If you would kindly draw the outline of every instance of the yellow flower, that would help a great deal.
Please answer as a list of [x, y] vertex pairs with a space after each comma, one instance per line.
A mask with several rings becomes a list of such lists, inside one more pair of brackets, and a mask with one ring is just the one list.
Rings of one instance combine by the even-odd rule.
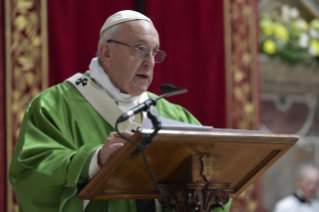
[[263, 51], [269, 54], [274, 54], [276, 51], [276, 45], [274, 41], [269, 39], [267, 39], [263, 45]]
[[274, 33], [276, 37], [277, 38], [281, 39], [285, 41], [288, 41], [289, 39], [289, 34], [285, 26], [281, 24], [276, 24], [274, 28]]
[[315, 39], [313, 39], [310, 41], [309, 48], [309, 53], [314, 56], [319, 56], [319, 41]]
[[310, 22], [310, 26], [315, 29], [318, 30], [319, 30], [319, 19], [314, 19]]
[[292, 25], [293, 31], [295, 35], [299, 36], [302, 32], [307, 30], [309, 26], [308, 27], [308, 23], [304, 20], [300, 18], [298, 19], [292, 23]]
[[262, 30], [265, 35], [272, 35], [274, 30], [274, 24], [270, 19], [264, 18], [260, 21], [260, 26]]

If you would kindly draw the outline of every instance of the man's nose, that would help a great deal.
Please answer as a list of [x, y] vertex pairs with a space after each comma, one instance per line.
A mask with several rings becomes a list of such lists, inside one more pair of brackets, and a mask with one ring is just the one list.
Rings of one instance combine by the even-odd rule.
[[155, 64], [155, 57], [152, 53], [151, 51], [146, 57], [144, 60], [144, 62], [146, 62], [149, 66], [153, 67]]

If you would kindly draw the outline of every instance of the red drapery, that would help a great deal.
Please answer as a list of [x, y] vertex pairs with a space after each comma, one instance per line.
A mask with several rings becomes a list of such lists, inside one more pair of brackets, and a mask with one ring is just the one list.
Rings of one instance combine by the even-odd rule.
[[187, 2], [180, 0], [173, 1], [165, 0], [160, 1], [155, 1], [147, 2], [147, 14], [153, 21], [159, 33], [160, 37], [161, 49], [165, 50], [168, 56], [163, 63], [158, 65], [155, 69], [155, 80], [149, 89], [158, 93], [160, 84], [165, 83], [170, 83], [179, 87], [188, 88], [189, 93], [175, 97], [170, 100], [183, 106], [199, 119], [202, 124], [221, 128], [226, 127], [225, 122], [225, 83], [224, 52], [223, 1], [193, 1]]
[[101, 0], [87, 1], [69, 0], [67, 1], [48, 1], [48, 23], [49, 45], [49, 83], [51, 86], [64, 81], [75, 73], [83, 73], [87, 70], [91, 60], [96, 55], [100, 29], [107, 17], [121, 10], [132, 10], [134, 7], [134, 0], [109, 1]]
[[[159, 86], [163, 83], [170, 83], [180, 87], [189, 88], [189, 93], [170, 98], [172, 102], [182, 105], [197, 117], [202, 124], [209, 125], [220, 128], [225, 127], [225, 88], [223, 24], [223, 1], [203, 1], [188, 3], [182, 0], [174, 1], [163, 0], [146, 2], [146, 13], [153, 21], [160, 35], [161, 47], [168, 55], [164, 62], [155, 66], [154, 79], [150, 90], [160, 95]], [[49, 23], [49, 66], [50, 86], [60, 82], [77, 72], [85, 72], [88, 68], [91, 58], [95, 57], [99, 35], [99, 30], [108, 16], [120, 10], [129, 9], [134, 9], [134, 1], [130, 0], [120, 1], [104, 1], [100, 0], [89, 3], [74, 0], [65, 2], [57, 1], [48, 1]]]

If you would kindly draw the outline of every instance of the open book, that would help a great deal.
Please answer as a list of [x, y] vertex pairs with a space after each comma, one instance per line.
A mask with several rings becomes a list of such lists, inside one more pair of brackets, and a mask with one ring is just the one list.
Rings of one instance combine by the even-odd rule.
[[[182, 130], [199, 131], [210, 131], [214, 128], [213, 127], [209, 126], [203, 126], [186, 123], [181, 122], [169, 119], [163, 117], [159, 117], [162, 123], [162, 129], [178, 130]], [[153, 127], [151, 120], [148, 118], [146, 118], [143, 123], [141, 127], [143, 129], [152, 129]]]
[[[211, 126], [203, 126], [186, 123], [173, 120], [162, 117], [159, 117], [162, 123], [162, 129], [167, 130], [178, 130], [197, 131], [209, 131], [228, 132], [238, 132], [240, 131], [242, 133], [256, 133], [256, 132], [265, 134], [266, 132], [250, 130], [228, 129], [214, 128]], [[153, 126], [150, 119], [148, 118], [146, 118], [140, 128], [143, 129], [153, 129]]]

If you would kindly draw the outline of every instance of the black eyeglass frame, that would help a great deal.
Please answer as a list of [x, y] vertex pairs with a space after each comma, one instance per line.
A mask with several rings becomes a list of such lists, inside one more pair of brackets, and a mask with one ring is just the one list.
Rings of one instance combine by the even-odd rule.
[[[155, 63], [161, 63], [165, 58], [167, 56], [165, 52], [161, 50], [152, 51], [147, 47], [144, 46], [134, 47], [124, 43], [110, 39], [110, 40], [105, 41], [108, 42], [106, 43], [112, 42], [126, 46], [134, 49], [135, 50], [140, 50], [137, 48], [141, 47], [145, 47], [144, 48], [148, 49], [149, 52], [146, 54], [145, 55], [144, 60], [150, 53], [151, 51], [154, 57]], [[159, 61], [161, 62], [157, 62], [155, 59], [155, 57], [158, 52], [162, 53], [163, 56], [160, 58], [163, 58]], [[143, 58], [139, 58], [137, 59], [141, 59]]]

